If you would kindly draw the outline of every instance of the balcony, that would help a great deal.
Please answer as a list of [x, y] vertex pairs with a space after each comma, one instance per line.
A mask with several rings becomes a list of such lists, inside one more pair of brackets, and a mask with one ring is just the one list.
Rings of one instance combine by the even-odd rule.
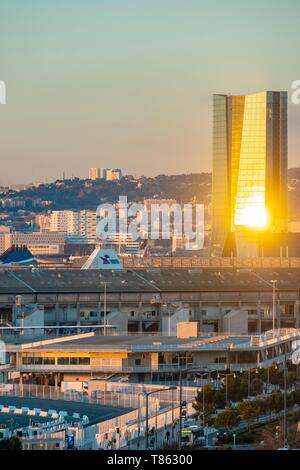
[[[66, 364], [62, 365], [54, 364], [41, 364], [37, 365], [29, 364], [22, 364], [18, 370], [21, 372], [29, 372], [52, 373], [60, 372], [71, 373], [86, 373], [90, 374], [97, 373], [132, 373], [177, 372], [181, 369], [183, 372], [192, 369], [202, 371], [224, 371], [228, 369], [237, 372], [241, 370], [253, 369], [259, 367], [268, 367], [275, 363], [284, 361], [284, 355], [281, 355], [258, 362], [244, 363], [237, 363], [231, 362], [230, 364], [224, 363], [189, 362], [184, 364], [172, 363], [153, 363], [147, 362], [143, 364], [135, 364], [126, 360], [121, 361], [112, 359], [90, 364], [82, 365], [72, 365]], [[14, 368], [10, 364], [3, 366], [6, 370]], [[2, 370], [0, 365], [0, 371]]]
[[13, 370], [14, 370], [14, 365], [13, 365], [9, 363], [7, 364], [0, 364], [0, 372], [4, 371]]

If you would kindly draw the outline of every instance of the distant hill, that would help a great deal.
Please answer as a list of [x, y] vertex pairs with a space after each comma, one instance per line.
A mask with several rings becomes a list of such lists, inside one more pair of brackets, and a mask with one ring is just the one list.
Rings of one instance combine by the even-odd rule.
[[195, 197], [198, 202], [208, 203], [210, 199], [211, 189], [211, 176], [208, 172], [199, 174], [181, 175], [170, 175], [172, 176], [161, 175], [151, 178], [143, 177], [136, 180], [132, 177], [127, 176], [118, 181], [94, 180], [96, 181], [78, 179], [59, 181], [49, 184], [45, 184], [17, 192], [12, 191], [8, 194], [4, 194], [6, 198], [17, 200], [26, 201], [26, 209], [36, 210], [40, 210], [41, 205], [45, 206], [45, 201], [47, 209], [55, 210], [72, 209], [96, 209], [99, 204], [106, 202], [116, 202], [120, 196], [127, 196], [129, 201], [141, 201], [146, 198], [170, 198], [175, 199], [180, 202], [189, 202]]
[[[99, 204], [106, 202], [116, 202], [120, 196], [127, 196], [129, 201], [139, 202], [146, 198], [171, 198], [183, 203], [189, 202], [195, 198], [198, 203], [210, 204], [211, 198], [211, 173], [199, 173], [197, 174], [165, 175], [159, 175], [153, 178], [143, 177], [135, 179], [131, 176], [126, 176], [118, 181], [111, 181], [99, 180], [93, 181], [76, 178], [72, 180], [62, 180], [17, 192], [11, 191], [2, 196], [17, 201], [25, 201], [25, 209], [40, 212], [41, 210], [96, 209]], [[300, 220], [300, 167], [288, 169], [288, 194], [289, 220]]]

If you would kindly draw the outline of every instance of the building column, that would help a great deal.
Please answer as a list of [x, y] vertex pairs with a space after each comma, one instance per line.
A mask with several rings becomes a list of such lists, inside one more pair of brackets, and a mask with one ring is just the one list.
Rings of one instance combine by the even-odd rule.
[[101, 323], [101, 302], [99, 301], [97, 302], [98, 318], [98, 322], [97, 322], [99, 326]]
[[280, 305], [280, 301], [276, 301], [275, 306], [275, 312], [276, 324], [275, 328], [281, 328], [281, 322]]
[[[55, 303], [55, 322], [56, 326], [59, 326], [60, 320], [59, 304], [57, 303]], [[58, 331], [57, 329], [56, 331]]]
[[77, 313], [77, 320], [76, 322], [77, 326], [80, 326], [80, 303], [78, 302], [76, 303]]
[[299, 300], [297, 300], [294, 304], [294, 314], [295, 324], [295, 328], [299, 329]]
[[218, 303], [219, 312], [218, 327], [218, 332], [221, 332], [223, 330], [222, 323], [222, 303], [220, 300]]
[[203, 327], [203, 321], [202, 306], [202, 302], [199, 302], [199, 314], [198, 318], [199, 322], [199, 330], [202, 331]]
[[257, 331], [260, 335], [262, 330], [261, 327], [261, 303], [259, 300], [257, 303]]

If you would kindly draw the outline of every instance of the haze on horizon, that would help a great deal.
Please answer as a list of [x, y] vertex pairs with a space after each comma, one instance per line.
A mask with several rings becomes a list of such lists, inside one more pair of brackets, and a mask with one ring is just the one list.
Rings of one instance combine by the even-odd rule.
[[[300, 78], [300, 70], [298, 56], [300, 4], [297, 0], [276, 1], [268, 0], [226, 0], [185, 0], [53, 0], [47, 3], [36, 0], [7, 0], [0, 3], [0, 79], [5, 81], [7, 88], [7, 104], [0, 106], [0, 143], [1, 167], [0, 184], [23, 183], [43, 181], [72, 176], [87, 177], [88, 168], [93, 166], [120, 167], [124, 173], [147, 175], [189, 173], [211, 170], [212, 93], [243, 94], [267, 89], [291, 91], [291, 83]], [[300, 166], [300, 105], [293, 105], [289, 100], [289, 167]]]

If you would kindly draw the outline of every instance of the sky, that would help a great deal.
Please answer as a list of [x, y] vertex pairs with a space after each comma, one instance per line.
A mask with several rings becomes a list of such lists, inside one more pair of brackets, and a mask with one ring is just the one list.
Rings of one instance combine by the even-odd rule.
[[[6, 82], [7, 104], [0, 106], [0, 184], [27, 183], [34, 181], [49, 181], [66, 176], [87, 177], [89, 167], [121, 167], [126, 174], [142, 175], [173, 174], [210, 171], [212, 156], [212, 93], [243, 94], [267, 89], [291, 91], [292, 81], [300, 79], [299, 42], [300, 1], [296, 0], [55, 0], [0, 0], [0, 79]], [[289, 167], [300, 166], [300, 106], [289, 102]]]

